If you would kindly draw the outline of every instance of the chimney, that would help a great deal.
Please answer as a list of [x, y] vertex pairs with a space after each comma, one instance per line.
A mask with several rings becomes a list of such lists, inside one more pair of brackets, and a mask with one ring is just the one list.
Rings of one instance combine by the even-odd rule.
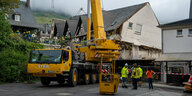
[[190, 13], [189, 19], [192, 19], [192, 0], [191, 0], [190, 5], [190, 12], [189, 15]]
[[30, 8], [30, 0], [27, 0], [27, 7]]

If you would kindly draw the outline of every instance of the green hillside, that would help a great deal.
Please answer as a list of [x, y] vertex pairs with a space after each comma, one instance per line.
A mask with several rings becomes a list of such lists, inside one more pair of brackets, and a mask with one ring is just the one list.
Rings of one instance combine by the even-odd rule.
[[60, 19], [64, 19], [65, 20], [69, 18], [71, 16], [63, 13], [58, 13], [50, 11], [33, 11], [33, 13], [36, 19], [37, 23], [42, 23], [40, 24], [45, 23], [46, 23], [50, 24], [53, 18], [54, 19], [55, 18]]

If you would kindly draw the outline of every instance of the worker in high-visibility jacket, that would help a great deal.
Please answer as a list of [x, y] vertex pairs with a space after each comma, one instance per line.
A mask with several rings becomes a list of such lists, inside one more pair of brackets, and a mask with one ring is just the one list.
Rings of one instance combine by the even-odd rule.
[[128, 64], [126, 63], [124, 67], [123, 67], [121, 71], [122, 83], [122, 88], [127, 88], [126, 84], [129, 72], [128, 69]]
[[133, 89], [137, 89], [137, 84], [138, 80], [140, 77], [140, 72], [138, 67], [137, 64], [132, 65], [134, 66], [131, 77], [132, 79]]
[[140, 66], [139, 64], [138, 67], [138, 68], [140, 72], [140, 78], [138, 80], [138, 86], [141, 87], [142, 85], [142, 81], [143, 71], [141, 67]]

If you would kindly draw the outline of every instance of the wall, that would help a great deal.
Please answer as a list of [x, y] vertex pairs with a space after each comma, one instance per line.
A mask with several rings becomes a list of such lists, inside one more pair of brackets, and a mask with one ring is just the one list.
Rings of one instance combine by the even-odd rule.
[[189, 54], [187, 53], [192, 53], [192, 37], [188, 36], [188, 29], [183, 29], [183, 37], [177, 37], [177, 30], [175, 29], [171, 30], [163, 30], [163, 53], [185, 53]]
[[[148, 3], [146, 6], [139, 11], [123, 24], [122, 33], [122, 35], [121, 33], [122, 39], [120, 40], [127, 42], [134, 43], [134, 45], [142, 45], [150, 47], [152, 47], [156, 48], [161, 49], [161, 29], [157, 27], [159, 24], [155, 15], [150, 5]], [[141, 36], [135, 33], [136, 28], [136, 24], [141, 24], [142, 26]], [[132, 22], [133, 24], [133, 28], [131, 29], [128, 28], [129, 22]]]
[[[135, 14], [128, 20], [125, 22], [124, 23], [122, 27], [121, 38], [122, 36], [121, 41], [126, 42], [133, 43], [132, 48], [132, 59], [151, 59], [158, 58], [160, 55], [161, 51], [157, 51], [156, 49], [161, 49], [161, 29], [157, 27], [159, 24], [150, 5], [148, 3], [147, 5]], [[136, 34], [136, 24], [140, 24], [142, 25], [142, 29], [141, 34]], [[122, 53], [121, 51], [121, 55], [122, 57], [123, 55], [124, 59], [129, 59], [124, 57], [131, 57], [126, 54], [130, 52], [128, 51], [124, 51], [124, 49]], [[132, 29], [128, 28], [129, 24], [130, 21], [131, 23], [132, 21], [133, 25]], [[149, 49], [143, 49], [140, 47], [141, 45], [149, 47], [147, 48]]]

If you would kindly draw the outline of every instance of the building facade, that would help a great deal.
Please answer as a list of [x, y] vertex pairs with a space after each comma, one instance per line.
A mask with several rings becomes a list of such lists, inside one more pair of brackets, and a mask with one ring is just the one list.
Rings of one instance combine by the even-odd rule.
[[190, 74], [192, 74], [192, 43], [191, 45], [192, 39], [192, 0], [191, 1], [191, 6], [190, 8], [189, 19], [186, 19], [170, 23], [158, 26], [162, 29], [162, 56], [155, 61], [159, 62], [161, 65], [161, 73], [165, 73], [167, 74], [162, 74], [161, 77], [162, 81], [168, 83], [174, 83], [181, 84], [182, 86], [182, 82], [187, 82], [189, 78]]
[[15, 8], [13, 14], [9, 14], [9, 21], [11, 25], [13, 31], [15, 32], [20, 31], [18, 32], [23, 33], [29, 31], [31, 32], [31, 34], [38, 31], [39, 27], [37, 23], [36, 22], [35, 18], [32, 11], [30, 7], [30, 0], [27, 0], [27, 2], [21, 2], [21, 3], [18, 8]]
[[[192, 52], [191, 47], [192, 49], [191, 41], [192, 43], [192, 19], [190, 18], [188, 19], [187, 19], [170, 23], [159, 26], [162, 30], [162, 56], [156, 60], [156, 61], [161, 63], [161, 72], [164, 73], [169, 73], [167, 74], [162, 74], [162, 81], [168, 83], [177, 83], [182, 84], [182, 82], [186, 81], [189, 79], [189, 75], [185, 75], [188, 74], [191, 74], [192, 72]], [[177, 73], [184, 74], [184, 75], [172, 75], [173, 73]]]
[[[122, 26], [120, 26], [120, 32], [117, 32], [117, 29], [116, 32], [116, 33], [120, 33], [120, 39], [123, 44], [121, 45], [126, 45], [122, 47], [121, 55], [122, 59], [153, 59], [158, 58], [161, 54], [161, 31], [160, 29], [156, 27], [157, 25], [158, 27], [159, 23], [149, 3], [146, 3], [144, 6], [135, 13], [127, 20], [123, 23], [122, 22]], [[128, 53], [130, 54], [127, 54]]]

